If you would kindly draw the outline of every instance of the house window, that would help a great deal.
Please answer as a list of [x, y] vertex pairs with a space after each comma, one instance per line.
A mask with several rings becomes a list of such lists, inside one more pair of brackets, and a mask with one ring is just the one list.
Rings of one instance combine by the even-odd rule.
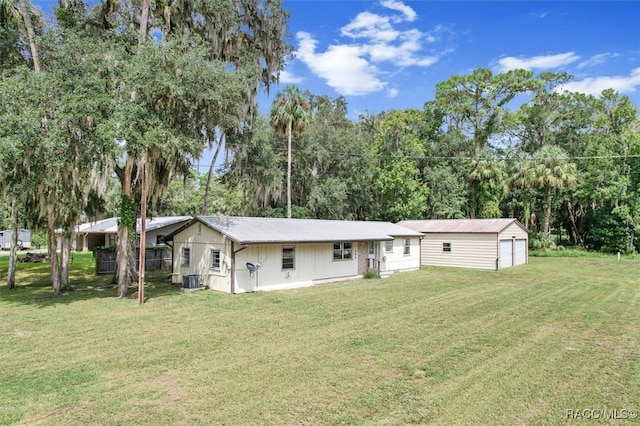
[[181, 266], [189, 266], [190, 262], [190, 248], [183, 247], [182, 249], [181, 256]]
[[345, 260], [352, 259], [352, 243], [348, 242], [342, 243], [333, 243], [333, 260]]
[[213, 269], [220, 269], [220, 250], [215, 249], [211, 249], [210, 254], [210, 268]]
[[109, 234], [108, 237], [108, 245], [113, 246], [116, 244], [116, 234]]
[[295, 263], [295, 247], [282, 247], [282, 270], [290, 270], [294, 269]]
[[443, 243], [443, 252], [451, 252], [451, 243]]
[[405, 239], [404, 242], [404, 255], [410, 255], [410, 250], [411, 246], [410, 239]]
[[388, 253], [392, 253], [393, 251], [393, 240], [389, 241], [385, 241], [385, 252]]
[[156, 245], [161, 245], [165, 243], [164, 239], [164, 235], [157, 235], [156, 240]]

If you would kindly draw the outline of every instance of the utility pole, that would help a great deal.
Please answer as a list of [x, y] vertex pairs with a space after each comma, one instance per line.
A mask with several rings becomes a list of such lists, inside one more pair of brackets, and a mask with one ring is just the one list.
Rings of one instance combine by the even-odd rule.
[[146, 212], [147, 198], [146, 194], [147, 176], [147, 165], [146, 161], [143, 165], [141, 199], [141, 222], [139, 244], [139, 271], [138, 275], [139, 279], [138, 286], [138, 299], [139, 305], [144, 305], [144, 290], [145, 268], [145, 263], [146, 229]]

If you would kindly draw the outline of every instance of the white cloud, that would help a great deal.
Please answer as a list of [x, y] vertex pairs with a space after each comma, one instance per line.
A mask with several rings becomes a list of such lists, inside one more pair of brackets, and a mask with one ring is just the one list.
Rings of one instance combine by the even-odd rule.
[[[318, 43], [310, 33], [300, 32], [296, 35], [299, 45], [295, 56], [306, 64], [314, 74], [325, 80], [327, 84], [343, 95], [362, 95], [383, 90], [387, 83], [384, 78], [394, 74], [397, 69], [411, 66], [428, 67], [437, 62], [441, 55], [449, 51], [445, 50], [438, 54], [427, 55], [423, 53], [423, 44], [438, 42], [441, 34], [451, 29], [440, 25], [428, 34], [415, 28], [407, 28], [405, 23], [417, 20], [417, 15], [412, 8], [397, 0], [382, 0], [380, 4], [390, 11], [386, 15], [367, 11], [359, 13], [353, 20], [339, 30], [341, 35], [358, 41], [358, 43], [336, 43], [327, 47], [325, 52], [316, 52]], [[396, 96], [397, 92], [390, 91], [389, 95]]]
[[292, 73], [288, 71], [285, 70], [280, 72], [279, 82], [283, 84], [297, 84], [302, 82], [303, 78]]
[[399, 93], [399, 90], [394, 88], [391, 88], [387, 90], [387, 94], [386, 97], [388, 98], [392, 98], [396, 97]]
[[400, 1], [388, 0], [383, 0], [381, 3], [382, 6], [390, 9], [399, 11], [403, 13], [406, 20], [410, 22], [414, 21], [417, 17], [416, 12], [410, 7], [406, 5]]
[[603, 91], [607, 89], [612, 89], [620, 93], [627, 93], [634, 92], [640, 85], [640, 68], [636, 68], [631, 71], [630, 76], [609, 76], [591, 77], [585, 78], [579, 81], [572, 81], [567, 83], [558, 89], [558, 91], [565, 91], [576, 92], [598, 96]]
[[343, 45], [331, 45], [325, 53], [315, 53], [316, 43], [309, 33], [299, 32], [297, 36], [299, 43], [299, 47], [297, 51], [297, 57], [309, 67], [313, 73], [326, 80], [327, 84], [340, 93], [346, 95], [360, 95], [374, 92], [384, 89], [385, 83], [378, 79], [379, 70], [361, 57], [363, 51], [359, 46]]
[[548, 11], [543, 10], [539, 10], [537, 11], [531, 12], [529, 15], [537, 19], [542, 19], [546, 17], [549, 13]]
[[610, 53], [605, 53], [599, 54], [593, 56], [585, 61], [578, 64], [578, 69], [599, 65], [606, 62], [610, 58], [618, 57], [618, 54]]
[[348, 37], [357, 38], [369, 38], [375, 40], [385, 41], [389, 42], [394, 40], [399, 36], [399, 32], [393, 29], [389, 17], [385, 17], [367, 12], [362, 12], [351, 22], [341, 28], [341, 34]]
[[543, 56], [523, 57], [505, 57], [498, 60], [497, 63], [496, 70], [500, 72], [505, 72], [516, 69], [523, 69], [531, 71], [536, 70], [547, 70], [565, 66], [580, 59], [580, 57], [573, 52], [569, 52], [559, 54]]

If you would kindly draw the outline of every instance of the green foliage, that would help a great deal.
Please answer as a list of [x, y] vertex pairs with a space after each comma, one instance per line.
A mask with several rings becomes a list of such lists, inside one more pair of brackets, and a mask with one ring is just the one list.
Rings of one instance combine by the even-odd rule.
[[398, 160], [378, 170], [378, 174], [374, 186], [376, 197], [373, 207], [372, 218], [387, 221], [395, 222], [405, 219], [420, 218], [425, 210], [427, 188], [419, 181], [419, 174], [410, 161], [398, 159]]
[[550, 236], [546, 236], [541, 233], [535, 232], [529, 232], [529, 248], [533, 250], [553, 250], [557, 248], [554, 237]]
[[393, 111], [382, 116], [376, 129], [375, 141], [379, 164], [375, 172], [374, 188], [375, 194], [371, 218], [395, 222], [403, 219], [420, 218], [426, 209], [426, 198], [428, 191], [421, 178], [420, 172], [417, 167], [418, 158], [424, 155], [425, 150], [423, 142], [420, 137], [420, 127], [413, 124], [421, 118], [421, 112], [416, 110], [406, 110], [404, 111]]
[[378, 279], [380, 278], [380, 274], [377, 270], [373, 269], [369, 269], [363, 274], [363, 278], [366, 279]]
[[[291, 217], [299, 219], [310, 219], [315, 218], [310, 211], [304, 207], [293, 205], [291, 208]], [[267, 217], [286, 218], [287, 214], [286, 207], [280, 206], [281, 207], [269, 208], [263, 211], [262, 217]]]
[[122, 226], [127, 228], [135, 232], [136, 224], [138, 213], [137, 205], [133, 199], [133, 198], [125, 194], [121, 194], [120, 206], [119, 211], [119, 221]]
[[32, 248], [37, 248], [35, 247], [39, 246], [43, 248], [47, 246], [47, 237], [45, 233], [40, 231], [41, 232], [32, 232], [31, 235], [31, 240]]
[[632, 244], [630, 236], [634, 234], [625, 223], [624, 219], [614, 211], [609, 211], [606, 207], [601, 209], [597, 208], [590, 211], [584, 219], [586, 228], [591, 230], [586, 244], [588, 248], [610, 253], [615, 253], [620, 252], [626, 254], [635, 252], [635, 248]]

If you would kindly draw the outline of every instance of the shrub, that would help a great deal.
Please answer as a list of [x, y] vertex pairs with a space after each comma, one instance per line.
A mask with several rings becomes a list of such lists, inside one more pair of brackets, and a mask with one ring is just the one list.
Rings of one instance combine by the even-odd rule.
[[373, 269], [368, 269], [364, 274], [364, 278], [367, 279], [375, 279], [380, 278], [380, 275], [378, 271]]

